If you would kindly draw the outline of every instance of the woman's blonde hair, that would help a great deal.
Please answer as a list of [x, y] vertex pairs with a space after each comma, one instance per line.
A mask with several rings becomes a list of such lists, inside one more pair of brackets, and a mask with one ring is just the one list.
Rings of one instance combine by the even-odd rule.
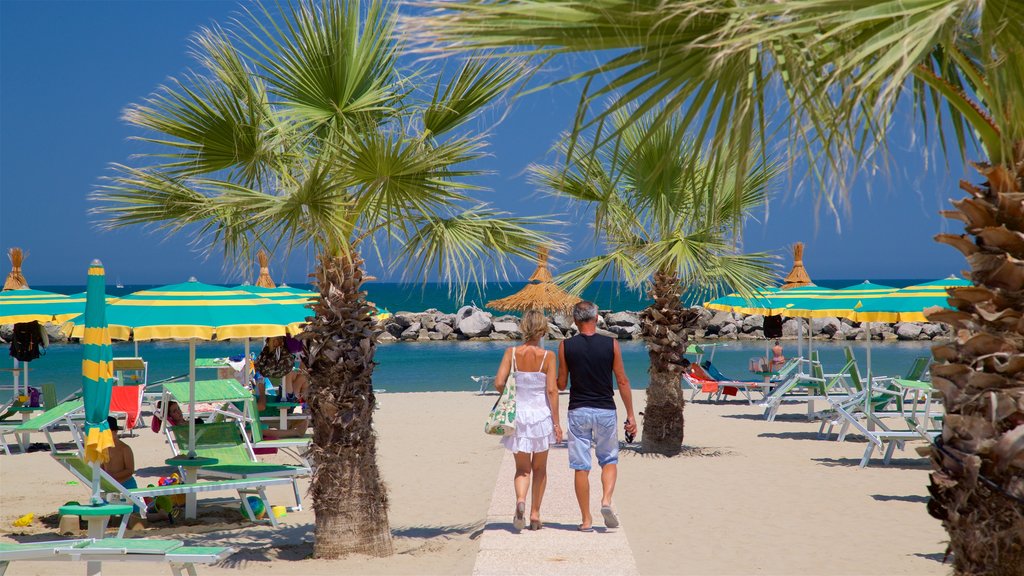
[[528, 341], [540, 338], [547, 334], [548, 328], [548, 321], [542, 312], [535, 310], [528, 310], [523, 315], [520, 325], [520, 330], [523, 335], [524, 341]]

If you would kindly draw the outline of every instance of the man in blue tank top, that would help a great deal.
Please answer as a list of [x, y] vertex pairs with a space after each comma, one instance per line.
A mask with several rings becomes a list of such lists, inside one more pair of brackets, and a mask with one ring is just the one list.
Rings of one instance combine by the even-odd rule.
[[625, 371], [617, 339], [596, 334], [598, 309], [594, 303], [583, 301], [574, 306], [572, 315], [580, 334], [560, 343], [557, 384], [559, 390], [565, 390], [571, 382], [568, 410], [568, 443], [570, 467], [575, 471], [574, 486], [582, 517], [580, 531], [593, 531], [589, 499], [589, 474], [591, 467], [590, 449], [592, 444], [600, 466], [603, 492], [601, 502], [601, 511], [606, 527], [615, 529], [620, 523], [611, 505], [617, 474], [618, 450], [617, 419], [612, 380], [613, 373], [627, 414], [625, 429], [629, 435], [635, 435], [637, 430], [633, 409], [630, 385]]

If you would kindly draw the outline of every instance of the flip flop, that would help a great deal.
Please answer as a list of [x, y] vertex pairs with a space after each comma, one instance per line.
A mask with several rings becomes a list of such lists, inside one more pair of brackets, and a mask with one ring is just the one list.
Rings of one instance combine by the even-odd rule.
[[525, 502], [518, 502], [516, 505], [516, 510], [513, 521], [513, 525], [515, 529], [520, 531], [524, 529], [526, 523], [525, 516]]
[[578, 531], [583, 532], [594, 532], [594, 527], [592, 526], [584, 528], [581, 524], [578, 527]]
[[617, 528], [619, 525], [619, 521], [616, 515], [610, 506], [602, 506], [601, 511], [604, 521], [606, 527], [611, 528]]

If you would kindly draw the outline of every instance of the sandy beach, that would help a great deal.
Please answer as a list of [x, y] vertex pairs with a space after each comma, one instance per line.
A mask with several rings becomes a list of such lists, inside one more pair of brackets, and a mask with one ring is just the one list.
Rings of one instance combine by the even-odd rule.
[[[925, 511], [928, 464], [909, 447], [885, 467], [876, 460], [866, 469], [857, 468], [865, 444], [854, 440], [841, 443], [817, 439], [817, 424], [804, 421], [802, 405], [785, 406], [776, 422], [764, 422], [757, 407], [734, 402], [725, 404], [688, 403], [685, 454], [671, 459], [642, 455], [628, 448], [622, 452], [616, 502], [640, 574], [946, 574], [950, 567], [941, 563], [946, 533]], [[232, 545], [240, 550], [221, 565], [199, 567], [201, 574], [471, 574], [496, 481], [511, 485], [511, 478], [497, 478], [503, 454], [496, 440], [481, 433], [482, 419], [493, 399], [463, 392], [381, 394], [376, 420], [382, 473], [389, 488], [391, 522], [397, 554], [387, 559], [352, 557], [337, 561], [310, 560], [313, 516], [306, 498], [306, 511], [287, 514], [280, 529], [243, 523], [237, 512], [208, 507], [195, 524], [169, 527], [162, 523], [128, 535], [177, 538], [196, 545]], [[86, 500], [88, 492], [44, 452], [0, 457], [0, 530], [3, 542], [56, 539], [56, 508], [70, 500]], [[134, 449], [140, 486], [170, 472], [162, 460], [172, 454], [160, 436], [144, 428], [127, 441]], [[15, 562], [8, 575], [68, 574], [70, 564]], [[105, 574], [165, 573], [167, 568], [141, 564], [106, 564]], [[37, 518], [29, 528], [13, 528], [10, 522], [31, 511]], [[271, 502], [290, 503], [288, 488], [271, 490]], [[548, 492], [547, 500], [573, 498], [571, 493]], [[643, 391], [634, 393], [638, 410], [643, 409]], [[569, 474], [568, 470], [552, 469], [549, 474]]]

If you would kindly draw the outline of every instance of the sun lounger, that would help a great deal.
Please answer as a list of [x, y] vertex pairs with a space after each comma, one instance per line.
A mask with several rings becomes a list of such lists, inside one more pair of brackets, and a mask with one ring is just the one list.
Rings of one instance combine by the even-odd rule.
[[[768, 421], [774, 421], [783, 400], [794, 399], [807, 402], [807, 408], [808, 418], [814, 418], [817, 414], [814, 410], [814, 402], [818, 400], [826, 400], [848, 397], [851, 393], [846, 380], [846, 374], [850, 366], [850, 361], [837, 373], [825, 373], [815, 351], [811, 357], [811, 374], [803, 374], [791, 371], [788, 379], [776, 386], [761, 404], [765, 409], [765, 416]], [[800, 361], [795, 361], [793, 371]]]
[[[219, 464], [201, 467], [197, 473], [202, 477], [241, 479], [286, 478], [292, 483], [296, 505], [290, 509], [296, 511], [301, 510], [301, 498], [296, 478], [312, 473], [309, 467], [264, 463], [258, 461], [241, 422], [236, 420], [203, 424], [196, 427], [194, 448], [197, 456], [216, 458]], [[189, 425], [169, 426], [167, 433], [175, 456], [183, 453], [182, 446], [188, 447]]]
[[[184, 573], [196, 576], [195, 564], [212, 564], [224, 560], [235, 551], [229, 547], [199, 547], [185, 546], [182, 541], [143, 538], [137, 539], [82, 539], [18, 544], [0, 543], [0, 576], [4, 574], [9, 564], [16, 561], [83, 561], [100, 564], [104, 562], [146, 562], [167, 564], [173, 575], [180, 576]], [[91, 573], [99, 574], [100, 565], [96, 565], [96, 571]]]
[[7, 435], [19, 436], [34, 433], [44, 433], [53, 450], [54, 444], [50, 432], [52, 428], [64, 422], [71, 426], [70, 417], [83, 409], [83, 401], [79, 399], [65, 402], [47, 410], [42, 413], [23, 422], [6, 422], [0, 423], [0, 447], [6, 454], [11, 455], [10, 447], [7, 441]]
[[[254, 495], [262, 499], [266, 510], [271, 511], [271, 505], [265, 493], [265, 487], [290, 484], [291, 480], [287, 478], [269, 478], [239, 479], [197, 482], [193, 484], [179, 484], [129, 489], [125, 487], [101, 469], [101, 492], [107, 502], [131, 503], [139, 508], [139, 515], [146, 517], [147, 504], [144, 499], [162, 496], [182, 495], [228, 491], [237, 493], [241, 502], [248, 512], [251, 520], [256, 520], [248, 503], [247, 496]], [[80, 484], [87, 488], [91, 486], [92, 478], [92, 467], [77, 454], [69, 453], [53, 453], [52, 457], [79, 480]], [[122, 537], [127, 526], [128, 516], [122, 519], [117, 537]], [[276, 518], [272, 513], [268, 513], [268, 518], [272, 526], [277, 526]]]

